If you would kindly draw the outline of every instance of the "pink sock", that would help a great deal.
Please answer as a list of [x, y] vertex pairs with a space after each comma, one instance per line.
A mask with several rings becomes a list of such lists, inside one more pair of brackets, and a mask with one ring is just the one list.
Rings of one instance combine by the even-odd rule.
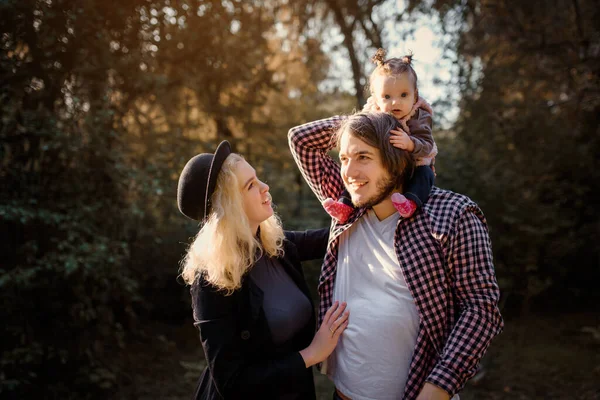
[[340, 202], [337, 202], [330, 198], [329, 198], [322, 202], [324, 208], [331, 217], [335, 219], [341, 223], [345, 223], [348, 219], [353, 210], [354, 209], [350, 206]]
[[405, 196], [399, 193], [394, 193], [391, 197], [392, 202], [394, 206], [399, 213], [403, 218], [408, 218], [413, 215], [417, 208], [417, 206], [415, 202], [406, 198]]

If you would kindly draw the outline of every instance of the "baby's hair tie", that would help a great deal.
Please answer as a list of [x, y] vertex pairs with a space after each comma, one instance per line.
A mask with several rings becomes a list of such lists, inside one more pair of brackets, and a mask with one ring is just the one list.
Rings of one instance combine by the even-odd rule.
[[379, 67], [383, 66], [385, 63], [385, 58], [386, 52], [383, 48], [379, 48], [371, 59], [373, 63], [374, 63]]

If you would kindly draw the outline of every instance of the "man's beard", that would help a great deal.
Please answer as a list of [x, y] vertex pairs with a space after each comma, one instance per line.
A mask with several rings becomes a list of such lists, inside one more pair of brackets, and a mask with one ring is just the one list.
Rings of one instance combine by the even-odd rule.
[[377, 191], [374, 195], [367, 199], [362, 202], [357, 202], [352, 198], [352, 202], [356, 208], [370, 208], [380, 203], [392, 194], [396, 188], [398, 180], [398, 177], [387, 176], [387, 177], [380, 179], [376, 182]]

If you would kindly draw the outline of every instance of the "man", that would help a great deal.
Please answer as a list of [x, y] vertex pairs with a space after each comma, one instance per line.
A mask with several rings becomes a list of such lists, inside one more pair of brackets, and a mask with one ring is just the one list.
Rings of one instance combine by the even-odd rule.
[[[498, 309], [499, 291], [493, 267], [491, 245], [484, 216], [478, 206], [467, 197], [434, 187], [422, 210], [406, 220], [398, 215], [390, 199], [392, 192], [402, 191], [402, 182], [413, 165], [409, 155], [390, 145], [389, 131], [397, 126], [391, 115], [360, 113], [346, 118], [334, 117], [305, 124], [291, 129], [288, 136], [293, 156], [307, 182], [320, 201], [338, 196], [346, 187], [356, 208], [346, 223], [332, 223], [328, 248], [319, 280], [320, 318], [335, 299], [346, 301], [353, 316], [337, 348], [327, 361], [327, 373], [336, 385], [335, 399], [364, 399], [447, 400], [453, 397], [475, 373], [479, 362], [494, 336], [502, 330], [503, 323]], [[339, 148], [340, 166], [327, 154], [336, 143]]]

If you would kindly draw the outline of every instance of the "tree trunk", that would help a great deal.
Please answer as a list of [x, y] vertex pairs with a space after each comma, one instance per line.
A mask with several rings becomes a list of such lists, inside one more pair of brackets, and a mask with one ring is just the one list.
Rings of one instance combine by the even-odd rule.
[[347, 22], [342, 8], [336, 0], [328, 0], [327, 4], [334, 14], [336, 22], [340, 28], [344, 37], [343, 43], [347, 50], [351, 64], [352, 71], [355, 90], [356, 92], [355, 96], [357, 101], [357, 109], [360, 110], [365, 103], [364, 94], [363, 96], [364, 90], [361, 80], [363, 74], [354, 44], [353, 35], [354, 26], [356, 19], [351, 23]]

